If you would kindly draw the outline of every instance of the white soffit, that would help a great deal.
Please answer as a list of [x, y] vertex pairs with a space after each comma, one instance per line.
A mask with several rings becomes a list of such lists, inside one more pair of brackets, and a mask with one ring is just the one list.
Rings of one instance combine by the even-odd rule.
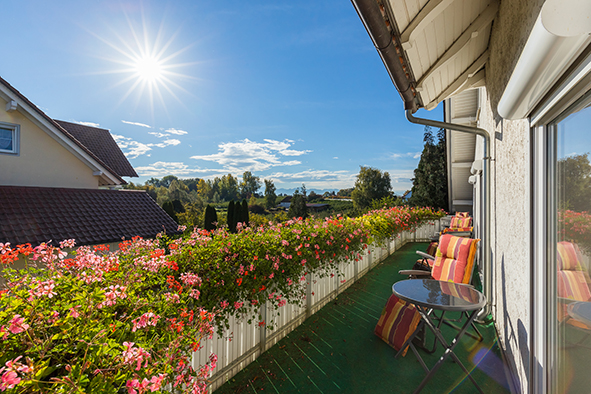
[[488, 58], [488, 46], [491, 26], [498, 9], [498, 0], [387, 0], [399, 31], [401, 44], [411, 67], [416, 83], [416, 90], [424, 107], [429, 110], [434, 108], [441, 101], [467, 89], [484, 85], [484, 66]]

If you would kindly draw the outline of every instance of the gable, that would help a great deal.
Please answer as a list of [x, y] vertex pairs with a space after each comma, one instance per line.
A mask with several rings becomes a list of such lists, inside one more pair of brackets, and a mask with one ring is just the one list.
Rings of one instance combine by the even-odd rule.
[[[24, 185], [23, 175], [28, 176], [35, 175], [30, 170], [31, 163], [39, 160], [42, 156], [54, 154], [58, 151], [53, 150], [55, 144], [48, 145], [46, 150], [41, 149], [35, 152], [41, 156], [34, 156], [29, 149], [28, 161], [22, 159], [22, 153], [25, 148], [23, 136], [36, 134], [40, 136], [39, 132], [43, 132], [90, 170], [90, 179], [85, 175], [83, 180], [73, 178], [74, 184], [65, 183], [63, 187], [86, 187], [90, 183], [95, 183], [93, 187], [125, 184], [126, 182], [120, 176], [89, 149], [74, 137], [66, 130], [37, 107], [18, 91], [0, 77], [0, 98], [2, 106], [0, 110], [0, 118], [17, 125], [21, 128], [21, 153], [10, 155], [0, 154], [1, 164], [11, 166], [13, 173], [8, 179], [12, 182], [17, 178], [21, 179], [19, 185]], [[42, 168], [38, 165], [39, 169], [47, 174], [52, 168], [54, 172], [69, 171], [66, 167], [58, 167], [55, 163], [48, 168]], [[18, 122], [26, 123], [26, 129], [22, 128]], [[36, 184], [40, 185], [41, 178], [37, 177]], [[24, 175], [20, 166], [24, 165]], [[49, 186], [63, 186], [54, 184]]]

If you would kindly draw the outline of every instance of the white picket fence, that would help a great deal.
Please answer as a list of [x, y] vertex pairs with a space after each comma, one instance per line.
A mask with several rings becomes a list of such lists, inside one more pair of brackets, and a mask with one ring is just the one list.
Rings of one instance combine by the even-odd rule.
[[302, 306], [288, 304], [276, 310], [270, 305], [266, 305], [261, 308], [260, 312], [264, 320], [274, 322], [272, 329], [265, 326], [260, 327], [256, 321], [249, 324], [245, 321], [239, 321], [233, 317], [229, 320], [230, 328], [221, 336], [215, 335], [210, 339], [203, 342], [203, 347], [193, 354], [193, 367], [197, 369], [206, 363], [211, 353], [215, 353], [218, 357], [217, 366], [210, 378], [210, 392], [218, 388], [293, 330], [307, 318], [336, 297], [341, 292], [395, 251], [409, 242], [424, 242], [440, 232], [441, 223], [438, 219], [424, 224], [415, 231], [402, 233], [390, 240], [386, 246], [380, 247], [373, 245], [366, 249], [358, 261], [340, 262], [341, 275], [318, 277], [309, 273], [306, 283], [306, 298]]

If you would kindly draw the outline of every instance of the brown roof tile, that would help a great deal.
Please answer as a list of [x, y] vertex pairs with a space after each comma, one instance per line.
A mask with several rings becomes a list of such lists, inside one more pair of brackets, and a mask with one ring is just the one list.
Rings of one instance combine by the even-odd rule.
[[100, 160], [106, 164], [120, 176], [139, 177], [117, 144], [108, 130], [59, 120], [55, 120], [59, 125], [65, 129], [79, 141], [95, 154]]
[[35, 245], [52, 240], [56, 243], [65, 239], [75, 238], [78, 245], [84, 245], [119, 241], [123, 238], [128, 239], [138, 235], [145, 238], [151, 238], [163, 230], [168, 234], [178, 234], [177, 225], [144, 191], [55, 188], [0, 186], [0, 243], [9, 242], [13, 245], [28, 243]]

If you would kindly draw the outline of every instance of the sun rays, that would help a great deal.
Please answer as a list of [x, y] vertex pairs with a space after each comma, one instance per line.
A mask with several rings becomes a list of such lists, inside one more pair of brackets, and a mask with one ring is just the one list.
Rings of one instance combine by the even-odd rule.
[[117, 99], [117, 104], [121, 105], [124, 101], [134, 99], [134, 110], [141, 106], [147, 105], [153, 117], [155, 112], [163, 109], [168, 116], [167, 103], [171, 96], [178, 104], [185, 106], [179, 95], [180, 91], [192, 96], [193, 94], [179, 84], [188, 80], [198, 81], [196, 77], [181, 72], [182, 69], [201, 63], [197, 61], [186, 61], [186, 52], [193, 47], [194, 43], [179, 48], [179, 35], [181, 31], [181, 27], [171, 34], [166, 32], [165, 25], [163, 17], [157, 30], [151, 30], [143, 9], [135, 20], [122, 10], [126, 23], [125, 28], [116, 29], [111, 26], [109, 30], [112, 34], [109, 39], [103, 35], [88, 31], [109, 48], [101, 54], [94, 55], [115, 65], [114, 69], [100, 71], [94, 74], [117, 74], [123, 77], [105, 87], [109, 89], [113, 89], [123, 86], [127, 88]]

